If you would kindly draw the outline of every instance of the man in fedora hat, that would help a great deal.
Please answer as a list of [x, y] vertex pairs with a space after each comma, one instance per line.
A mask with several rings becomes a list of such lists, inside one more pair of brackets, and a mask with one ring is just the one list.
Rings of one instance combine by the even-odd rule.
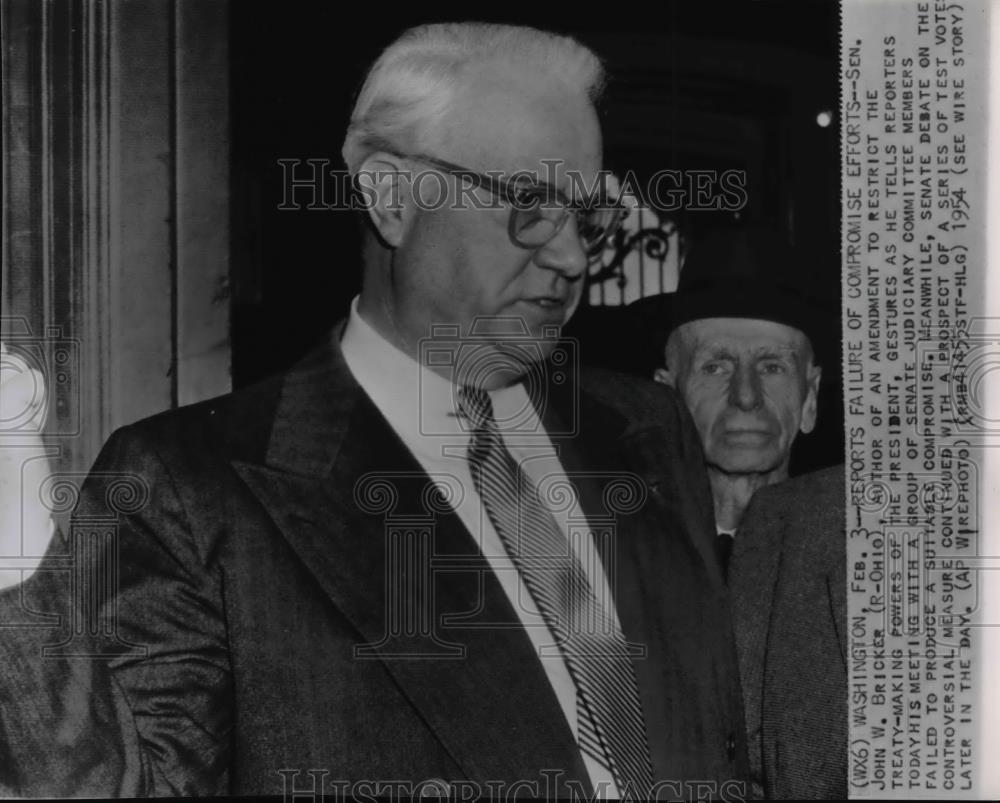
[[795, 272], [793, 254], [780, 237], [764, 229], [742, 228], [717, 233], [695, 248], [688, 257], [676, 292], [672, 297], [664, 354], [666, 365], [656, 370], [655, 379], [676, 388], [692, 413], [705, 450], [718, 530], [734, 532], [755, 491], [788, 478], [792, 443], [800, 433], [810, 433], [815, 426], [821, 369], [816, 357], [816, 313]]
[[807, 257], [789, 247], [780, 235], [760, 228], [735, 228], [714, 233], [693, 248], [685, 263], [676, 293], [636, 304], [635, 324], [658, 341], [664, 364], [655, 371], [655, 378], [676, 388], [692, 414], [703, 445], [712, 490], [717, 533], [716, 552], [728, 577], [745, 707], [752, 776], [756, 794], [776, 798], [822, 799], [846, 797], [847, 694], [845, 629], [844, 480], [842, 464], [788, 481], [792, 443], [816, 426], [820, 363], [827, 353], [822, 311], [806, 289], [800, 273]]

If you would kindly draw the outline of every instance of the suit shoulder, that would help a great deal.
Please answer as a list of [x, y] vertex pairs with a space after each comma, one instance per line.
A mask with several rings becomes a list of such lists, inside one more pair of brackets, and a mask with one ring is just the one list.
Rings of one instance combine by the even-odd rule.
[[115, 430], [103, 445], [88, 474], [75, 509], [74, 515], [104, 515], [108, 504], [116, 504], [112, 492], [116, 489], [134, 489], [134, 499], [153, 500], [159, 508], [210, 510], [228, 487], [233, 475], [231, 460], [253, 460], [265, 454], [272, 420], [271, 399], [280, 392], [280, 378], [246, 389], [157, 414]]
[[754, 498], [760, 497], [761, 501], [783, 502], [787, 504], [804, 503], [821, 507], [837, 506], [843, 508], [845, 501], [845, 464], [838, 464], [833, 466], [797, 476], [761, 490]]
[[754, 495], [741, 523], [741, 530], [751, 532], [763, 527], [770, 527], [779, 524], [797, 533], [817, 535], [825, 535], [834, 542], [840, 543], [846, 523], [845, 508], [846, 500], [844, 474], [844, 465], [840, 464], [796, 477], [762, 489]]
[[250, 458], [260, 456], [266, 448], [275, 411], [281, 392], [284, 375], [276, 375], [246, 388], [206, 400], [161, 412], [121, 428], [112, 436], [144, 443], [166, 454], [192, 447], [201, 451], [221, 451], [232, 457]]

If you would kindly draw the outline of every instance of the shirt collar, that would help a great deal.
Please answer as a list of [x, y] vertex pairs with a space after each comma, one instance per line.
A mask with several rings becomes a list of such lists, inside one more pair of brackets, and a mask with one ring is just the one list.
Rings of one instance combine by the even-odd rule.
[[[458, 412], [457, 388], [448, 380], [397, 348], [358, 313], [358, 296], [351, 303], [350, 314], [340, 343], [345, 361], [355, 378], [395, 430], [409, 443], [439, 454], [443, 444], [466, 447], [471, 436]], [[538, 428], [538, 418], [522, 382], [489, 393], [498, 425], [505, 430], [532, 431]]]
[[452, 383], [420, 363], [393, 345], [358, 313], [358, 296], [351, 303], [350, 314], [341, 342], [344, 358], [355, 378], [396, 431], [405, 437], [433, 436], [437, 435], [454, 437], [463, 434], [461, 423], [457, 416], [457, 401]]

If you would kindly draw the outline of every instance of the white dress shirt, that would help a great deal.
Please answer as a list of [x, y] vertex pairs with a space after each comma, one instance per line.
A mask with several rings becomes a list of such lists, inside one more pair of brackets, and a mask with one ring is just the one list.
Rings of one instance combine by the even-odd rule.
[[[425, 367], [392, 345], [358, 314], [355, 297], [341, 343], [345, 361], [356, 380], [427, 473], [443, 486], [450, 480], [436, 478], [449, 475], [462, 491], [452, 508], [475, 539], [539, 654], [542, 665], [575, 738], [579, 739], [576, 686], [561, 655], [551, 656], [555, 637], [544, 622], [528, 590], [487, 515], [475, 487], [467, 459], [471, 433], [465, 430], [457, 411], [457, 388], [447, 379]], [[522, 383], [489, 393], [505, 445], [546, 501], [545, 483], [558, 482], [563, 489], [568, 485], [556, 452], [531, 403]], [[618, 620], [604, 571], [591, 549], [585, 556], [575, 542], [573, 547], [597, 597], [604, 602], [609, 615]], [[609, 770], [581, 750], [592, 785], [600, 798], [613, 799], [620, 796]], [[584, 516], [574, 493], [572, 504], [550, 511], [567, 539], [567, 517], [579, 521]], [[504, 422], [516, 421], [517, 433], [504, 429]], [[447, 500], [454, 498], [447, 488], [441, 488]]]

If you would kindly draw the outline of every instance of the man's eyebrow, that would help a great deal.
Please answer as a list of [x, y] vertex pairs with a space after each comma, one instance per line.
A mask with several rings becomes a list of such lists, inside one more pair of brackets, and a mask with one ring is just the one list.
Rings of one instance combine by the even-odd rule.
[[551, 183], [538, 179], [537, 172], [522, 170], [503, 174], [501, 181], [509, 182], [514, 190], [521, 189], [544, 192], [547, 198], [556, 198], [559, 202], [569, 205], [571, 201], [567, 194]]
[[[735, 349], [730, 345], [713, 343], [696, 346], [693, 353], [699, 359], [709, 358], [714, 359], [739, 359], [739, 349]], [[798, 360], [798, 350], [794, 345], [774, 346], [770, 345], [758, 347], [750, 351], [750, 355], [753, 359], [786, 358], [796, 361]]]
[[760, 358], [788, 357], [792, 359], [797, 359], [798, 353], [798, 349], [791, 345], [783, 346], [764, 346], [754, 350], [752, 353], [755, 357]]
[[[562, 203], [573, 206], [584, 206], [609, 199], [605, 184], [600, 175], [589, 185], [570, 171], [564, 178], [565, 189], [537, 177], [540, 171], [526, 170], [503, 173], [503, 181], [514, 181], [514, 185], [532, 189], [542, 190], [550, 196], [554, 196]], [[533, 176], [536, 180], [527, 180]]]
[[694, 353], [697, 358], [706, 359], [736, 359], [736, 355], [732, 349], [728, 346], [712, 343], [696, 347]]

